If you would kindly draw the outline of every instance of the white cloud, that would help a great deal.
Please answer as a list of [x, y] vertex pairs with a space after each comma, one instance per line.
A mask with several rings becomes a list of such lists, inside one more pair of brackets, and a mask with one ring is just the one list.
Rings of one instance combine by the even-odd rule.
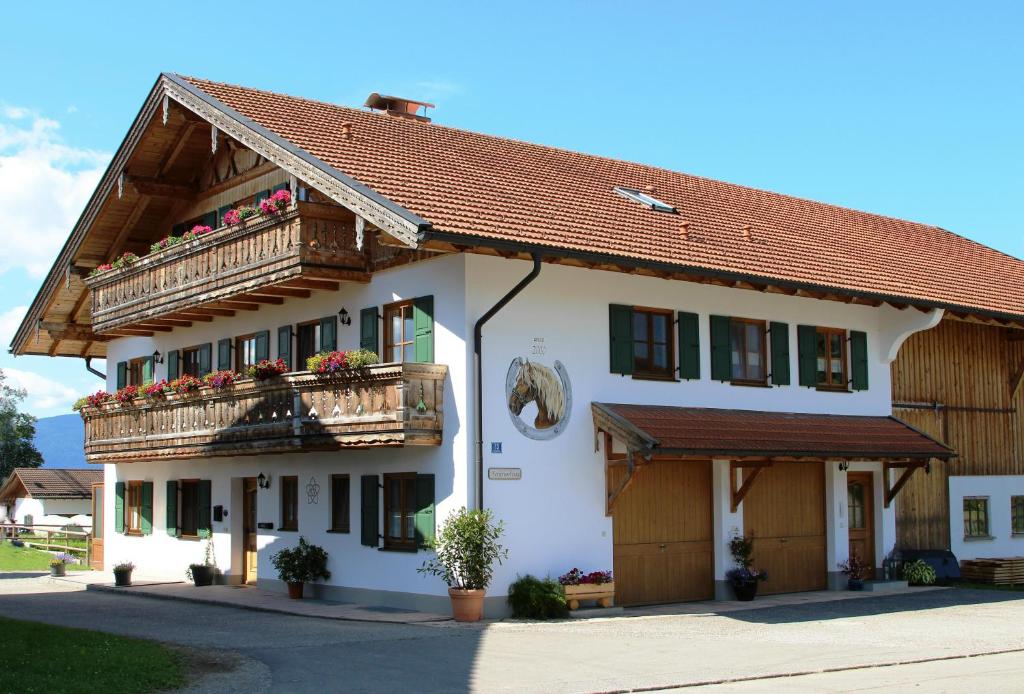
[[108, 153], [72, 147], [63, 143], [59, 135], [60, 123], [21, 107], [5, 106], [0, 111], [0, 190], [4, 191], [5, 207], [0, 230], [6, 242], [0, 247], [0, 274], [14, 267], [23, 267], [33, 276], [42, 276], [48, 270], [94, 189], [110, 157]]
[[70, 405], [78, 398], [78, 393], [74, 390], [61, 382], [55, 381], [35, 373], [7, 367], [3, 369], [9, 385], [13, 387], [22, 388], [28, 392], [28, 396], [22, 410], [34, 413], [63, 406], [70, 412]]
[[28, 306], [16, 306], [0, 314], [0, 347], [5, 346], [10, 344], [28, 309]]

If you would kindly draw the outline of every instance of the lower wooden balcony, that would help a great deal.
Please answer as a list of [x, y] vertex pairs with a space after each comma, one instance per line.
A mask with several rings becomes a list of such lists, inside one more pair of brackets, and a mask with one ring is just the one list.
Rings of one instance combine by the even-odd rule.
[[138, 399], [130, 405], [108, 402], [96, 407], [83, 408], [86, 460], [91, 463], [118, 463], [188, 459], [216, 456], [243, 456], [294, 452], [441, 444], [443, 429], [443, 394], [448, 366], [422, 363], [378, 364], [331, 378], [300, 372], [261, 382], [246, 380], [220, 391], [204, 387], [191, 395], [169, 395], [156, 400]]

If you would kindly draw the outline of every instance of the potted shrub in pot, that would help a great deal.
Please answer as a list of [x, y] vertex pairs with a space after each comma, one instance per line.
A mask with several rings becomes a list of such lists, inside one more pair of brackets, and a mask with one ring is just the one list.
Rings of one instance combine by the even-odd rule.
[[192, 580], [195, 586], [199, 587], [212, 585], [217, 572], [213, 549], [213, 541], [212, 536], [207, 538], [205, 547], [204, 560], [202, 564], [191, 564], [186, 571], [186, 575], [189, 580]]
[[840, 571], [848, 577], [848, 589], [852, 591], [859, 591], [864, 589], [864, 581], [870, 574], [870, 567], [854, 553], [847, 560], [838, 564]]
[[305, 583], [329, 579], [331, 574], [327, 567], [328, 554], [323, 548], [306, 542], [300, 535], [298, 547], [283, 549], [272, 555], [271, 560], [278, 573], [279, 578], [287, 584], [289, 597], [293, 599], [302, 599]]
[[753, 541], [753, 536], [736, 535], [730, 540], [729, 547], [732, 557], [737, 566], [726, 572], [726, 576], [738, 601], [752, 601], [756, 596], [758, 583], [768, 579], [767, 572], [752, 567]]
[[487, 588], [492, 579], [494, 562], [501, 564], [509, 553], [498, 541], [503, 533], [503, 522], [494, 520], [491, 510], [468, 510], [463, 507], [452, 512], [445, 521], [431, 547], [436, 553], [435, 557], [425, 562], [418, 571], [425, 574], [439, 577], [447, 583], [454, 620], [468, 622], [479, 621], [483, 615], [483, 602]]
[[121, 562], [113, 566], [113, 572], [115, 580], [115, 586], [124, 587], [131, 586], [132, 583], [131, 578], [135, 565], [130, 562]]

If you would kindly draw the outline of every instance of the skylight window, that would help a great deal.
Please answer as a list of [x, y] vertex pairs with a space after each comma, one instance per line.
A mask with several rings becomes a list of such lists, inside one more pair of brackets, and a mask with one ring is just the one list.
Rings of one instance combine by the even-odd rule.
[[673, 213], [677, 212], [676, 208], [653, 197], [639, 190], [616, 186], [614, 189], [616, 193], [650, 208], [655, 211]]

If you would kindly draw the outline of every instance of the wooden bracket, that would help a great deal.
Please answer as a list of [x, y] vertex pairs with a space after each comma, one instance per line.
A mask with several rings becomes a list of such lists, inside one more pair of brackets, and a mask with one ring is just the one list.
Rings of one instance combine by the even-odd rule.
[[1010, 393], [1011, 399], [1015, 397], [1021, 385], [1022, 381], [1024, 381], [1024, 362], [1023, 360], [1017, 368], [1015, 372], [1011, 377], [1009, 385], [1010, 387]]
[[[730, 478], [731, 505], [731, 512], [735, 513], [752, 487], [761, 470], [771, 465], [771, 461], [759, 462], [740, 462], [732, 461], [730, 464], [730, 470], [729, 474]], [[744, 474], [742, 483], [737, 488], [737, 478], [736, 469], [744, 470], [749, 468], [750, 472]]]
[[[612, 454], [612, 436], [606, 433], [604, 437], [605, 453], [606, 516], [612, 515], [616, 501], [634, 481], [637, 469], [640, 465], [635, 458], [638, 452], [630, 450], [625, 454]], [[613, 491], [607, 488], [612, 463], [621, 463], [624, 459], [627, 469], [626, 475]], [[641, 461], [645, 460], [641, 456]]]
[[[884, 507], [889, 508], [892, 501], [909, 480], [914, 471], [920, 468], [925, 468], [929, 463], [917, 461], [919, 462], [893, 463], [887, 462], [883, 464]], [[889, 471], [892, 469], [903, 469], [902, 473], [895, 483], [890, 488], [890, 478]]]

